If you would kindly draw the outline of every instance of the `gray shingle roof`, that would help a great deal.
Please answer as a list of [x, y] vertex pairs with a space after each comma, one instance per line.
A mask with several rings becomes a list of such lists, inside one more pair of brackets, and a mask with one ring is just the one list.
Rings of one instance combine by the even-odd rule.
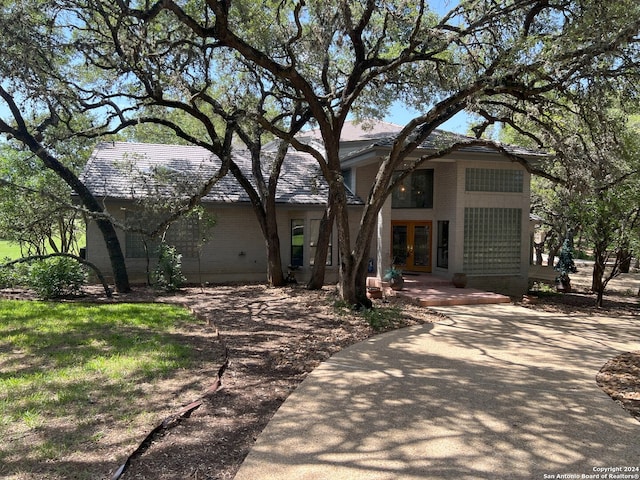
[[[151, 144], [120, 142], [110, 142], [97, 145], [80, 178], [95, 196], [119, 199], [136, 199], [147, 198], [154, 195], [189, 196], [201, 185], [218, 171], [220, 160], [204, 148], [192, 146]], [[290, 151], [285, 160], [278, 186], [276, 202], [280, 203], [306, 205], [326, 205], [328, 189], [315, 159], [306, 153]], [[202, 201], [229, 203], [249, 202], [249, 197], [230, 172], [215, 185]], [[250, 157], [246, 151], [239, 150], [232, 155], [234, 160], [245, 174], [252, 178]], [[349, 204], [362, 204], [362, 200], [350, 194]]]
[[[390, 149], [403, 127], [395, 124], [377, 120], [368, 120], [363, 122], [349, 121], [345, 122], [341, 139], [341, 148], [342, 160], [351, 164], [358, 161], [358, 158], [372, 151], [383, 149]], [[477, 153], [491, 155], [501, 155], [496, 148], [486, 145], [471, 144], [476, 138], [443, 130], [434, 130], [415, 152], [417, 156], [436, 152], [454, 144], [465, 145], [458, 149], [463, 153]], [[507, 144], [499, 145], [508, 153], [526, 160], [530, 165], [549, 156], [547, 152], [540, 150], [535, 150]], [[320, 129], [315, 129], [302, 132], [296, 136], [304, 142], [321, 140]]]
[[[434, 152], [453, 144], [458, 143], [462, 144], [472, 142], [476, 140], [475, 138], [455, 133], [442, 130], [435, 130], [430, 134], [428, 138], [421, 143], [419, 149], [423, 151]], [[509, 153], [523, 158], [532, 159], [537, 159], [548, 156], [547, 152], [534, 150], [512, 145], [502, 144], [501, 146]], [[349, 157], [353, 158], [364, 152], [376, 147], [391, 148], [397, 135], [391, 135], [385, 137], [377, 138], [360, 150], [350, 153]], [[469, 145], [461, 148], [460, 152], [469, 152], [491, 154], [497, 154], [496, 149], [488, 146], [480, 145]]]

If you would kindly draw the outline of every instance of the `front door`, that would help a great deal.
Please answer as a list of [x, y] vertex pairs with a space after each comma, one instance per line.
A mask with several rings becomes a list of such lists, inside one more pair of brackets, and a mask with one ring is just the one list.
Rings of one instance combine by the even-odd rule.
[[392, 221], [392, 252], [394, 265], [404, 270], [422, 272], [431, 272], [431, 256], [432, 226], [432, 222], [402, 221]]

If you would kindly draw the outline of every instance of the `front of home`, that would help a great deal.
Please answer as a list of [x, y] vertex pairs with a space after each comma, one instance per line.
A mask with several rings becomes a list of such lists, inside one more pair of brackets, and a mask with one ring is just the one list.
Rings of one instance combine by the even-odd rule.
[[[196, 193], [203, 184], [219, 170], [219, 161], [203, 148], [192, 146], [110, 142], [99, 144], [91, 155], [81, 179], [103, 204], [119, 226], [118, 235], [126, 260], [131, 283], [146, 283], [154, 266], [154, 252], [158, 238], [149, 238], [141, 232], [152, 230], [164, 216], [158, 213], [158, 206], [168, 197], [187, 197]], [[234, 178], [228, 173], [200, 201], [208, 220], [193, 215], [182, 218], [170, 226], [164, 239], [182, 255], [182, 269], [189, 282], [198, 284], [265, 281], [267, 262], [265, 241], [249, 197]], [[287, 157], [279, 183], [277, 199], [277, 221], [284, 267], [292, 265], [302, 281], [309, 272], [309, 259], [313, 257], [314, 243], [309, 239], [316, 236], [326, 206], [327, 188], [321, 179], [315, 159], [306, 154], [291, 152]], [[109, 276], [111, 268], [107, 251], [96, 224], [90, 220], [87, 226], [86, 258]], [[329, 279], [337, 278], [337, 249], [332, 241], [327, 267]], [[240, 150], [233, 158], [243, 171], [251, 172], [250, 158]], [[356, 219], [363, 203], [352, 194], [348, 201], [352, 217]], [[205, 223], [211, 220], [214, 225], [209, 229]]]
[[[530, 256], [529, 193], [530, 174], [524, 166], [487, 148], [470, 147], [439, 159], [430, 161], [407, 177], [386, 202], [378, 217], [377, 233], [372, 240], [370, 274], [380, 276], [393, 263], [408, 274], [429, 274], [449, 278], [458, 272], [467, 273], [469, 285], [505, 293], [521, 293], [526, 290]], [[202, 205], [215, 220], [215, 226], [206, 233], [195, 216], [182, 219], [168, 230], [165, 239], [183, 255], [183, 273], [194, 283], [266, 280], [267, 267], [265, 243], [249, 199], [229, 174], [203, 198]], [[96, 148], [83, 175], [83, 180], [121, 225], [131, 225], [152, 215], [140, 215], [154, 199], [151, 194], [162, 196], [160, 189], [144, 178], [160, 171], [170, 178], [205, 179], [217, 169], [216, 160], [205, 150], [193, 147], [123, 143], [107, 143]], [[311, 156], [291, 151], [287, 156], [277, 198], [277, 215], [284, 268], [295, 266], [294, 273], [299, 281], [305, 281], [310, 273], [318, 231], [326, 200], [326, 186]], [[378, 121], [372, 130], [365, 130], [354, 124], [347, 124], [342, 148], [344, 181], [352, 194], [349, 198], [349, 214], [352, 233], [357, 233], [364, 198], [368, 195], [380, 161], [388, 151], [389, 140], [400, 127]], [[138, 232], [120, 230], [131, 282], [145, 282], [151, 265], [147, 259], [153, 243]], [[87, 258], [108, 274], [110, 267], [107, 254], [96, 226], [90, 221], [87, 232]], [[327, 282], [336, 281], [339, 254], [334, 234], [327, 262]], [[249, 170], [248, 160], [238, 153], [235, 160]], [[433, 144], [425, 143], [415, 154], [424, 154]], [[313, 139], [313, 130], [307, 137]]]

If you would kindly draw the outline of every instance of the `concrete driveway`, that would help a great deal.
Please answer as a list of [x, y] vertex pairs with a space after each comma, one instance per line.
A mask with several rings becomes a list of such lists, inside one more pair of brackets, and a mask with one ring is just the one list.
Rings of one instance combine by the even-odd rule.
[[640, 350], [640, 317], [560, 316], [504, 304], [436, 308], [448, 317], [437, 324], [413, 327], [384, 334], [344, 350], [316, 369], [283, 404], [259, 438], [234, 480], [287, 479], [367, 480], [398, 479], [479, 479], [640, 478], [640, 424], [597, 387], [594, 377], [607, 360], [622, 352]]

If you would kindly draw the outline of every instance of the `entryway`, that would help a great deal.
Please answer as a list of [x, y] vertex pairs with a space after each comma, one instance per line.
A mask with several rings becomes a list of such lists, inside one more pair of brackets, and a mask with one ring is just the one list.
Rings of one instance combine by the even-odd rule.
[[432, 242], [432, 221], [392, 221], [392, 256], [394, 265], [405, 271], [424, 272], [432, 272], [431, 250]]

